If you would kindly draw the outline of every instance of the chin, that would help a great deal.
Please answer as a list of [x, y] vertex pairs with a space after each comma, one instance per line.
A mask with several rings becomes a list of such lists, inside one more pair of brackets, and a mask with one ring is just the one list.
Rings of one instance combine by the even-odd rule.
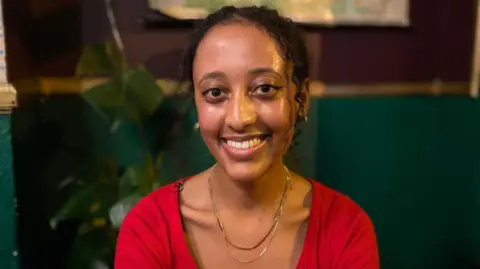
[[237, 162], [227, 161], [222, 165], [229, 178], [236, 181], [252, 181], [257, 179], [263, 176], [270, 166], [265, 162]]

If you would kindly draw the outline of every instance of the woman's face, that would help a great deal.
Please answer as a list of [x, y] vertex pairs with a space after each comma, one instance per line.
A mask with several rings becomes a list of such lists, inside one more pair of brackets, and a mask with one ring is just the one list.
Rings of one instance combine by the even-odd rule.
[[250, 180], [260, 177], [275, 163], [281, 163], [293, 135], [293, 127], [298, 113], [299, 105], [294, 100], [296, 87], [291, 78], [292, 70], [290, 64], [286, 63], [278, 50], [276, 43], [267, 34], [255, 27], [244, 24], [234, 23], [215, 27], [209, 31], [199, 45], [193, 65], [193, 79], [200, 132], [209, 150], [230, 177], [236, 180]]

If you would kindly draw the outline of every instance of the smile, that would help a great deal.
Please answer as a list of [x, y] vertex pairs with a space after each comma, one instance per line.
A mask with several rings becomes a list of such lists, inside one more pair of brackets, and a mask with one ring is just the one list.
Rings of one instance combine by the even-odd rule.
[[257, 146], [263, 142], [262, 140], [258, 138], [254, 138], [246, 141], [240, 141], [242, 142], [230, 140], [225, 140], [226, 143], [231, 147], [237, 149], [244, 149], [253, 148]]
[[227, 151], [228, 155], [235, 159], [243, 159], [251, 157], [256, 152], [266, 144], [266, 140], [269, 135], [256, 135], [258, 136], [227, 138], [221, 138], [223, 148]]

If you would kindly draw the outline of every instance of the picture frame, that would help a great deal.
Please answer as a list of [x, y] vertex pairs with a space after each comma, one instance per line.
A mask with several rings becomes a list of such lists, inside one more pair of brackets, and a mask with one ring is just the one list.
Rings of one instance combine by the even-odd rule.
[[282, 15], [290, 18], [294, 21], [300, 24], [336, 26], [340, 25], [363, 26], [385, 26], [406, 27], [410, 25], [410, 19], [409, 12], [410, 0], [298, 0], [278, 0], [274, 1], [260, 0], [215, 0], [211, 1], [175, 0], [149, 0], [149, 4], [150, 8], [170, 17], [180, 20], [189, 20], [200, 19], [208, 15], [209, 10], [217, 9], [223, 5], [245, 6], [246, 5], [264, 5], [278, 10]]

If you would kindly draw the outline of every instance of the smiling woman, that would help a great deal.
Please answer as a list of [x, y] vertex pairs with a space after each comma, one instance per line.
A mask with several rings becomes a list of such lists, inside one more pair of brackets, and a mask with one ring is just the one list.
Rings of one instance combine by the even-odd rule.
[[159, 189], [141, 201], [127, 216], [121, 228], [117, 248], [115, 267], [119, 269], [147, 268], [180, 269], [209, 268], [266, 268], [379, 269], [379, 264], [375, 235], [372, 224], [364, 211], [347, 197], [316, 182], [293, 173], [282, 162], [293, 138], [296, 124], [307, 119], [309, 104], [308, 66], [306, 49], [299, 31], [291, 21], [282, 17], [275, 11], [260, 7], [224, 7], [206, 18], [193, 34], [184, 62], [184, 78], [192, 83], [198, 115], [199, 130], [205, 143], [217, 162], [213, 167], [199, 174]]

